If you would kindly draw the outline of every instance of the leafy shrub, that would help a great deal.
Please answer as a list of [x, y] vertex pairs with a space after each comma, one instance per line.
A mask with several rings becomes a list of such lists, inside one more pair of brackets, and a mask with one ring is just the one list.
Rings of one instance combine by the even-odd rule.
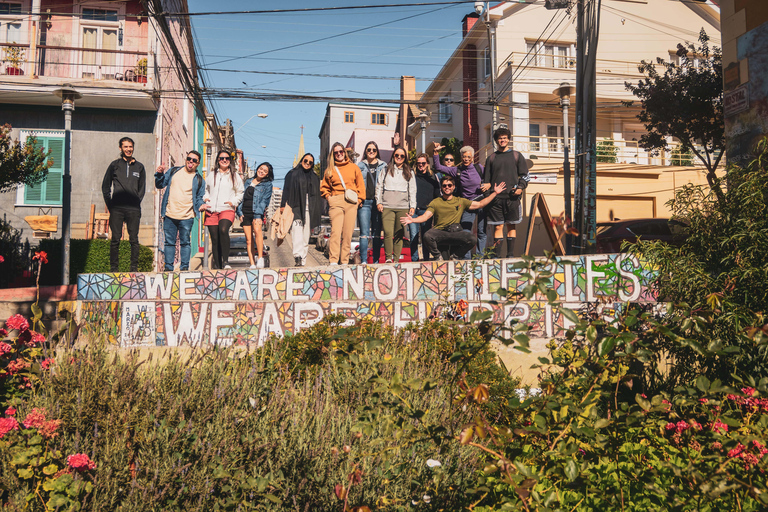
[[[88, 240], [72, 239], [70, 247], [70, 282], [74, 284], [78, 273], [101, 273], [110, 271], [110, 240], [98, 239]], [[40, 249], [48, 253], [51, 264], [44, 267], [40, 280], [40, 285], [56, 285], [61, 284], [61, 240], [41, 240]], [[138, 267], [140, 272], [152, 272], [154, 256], [151, 248], [142, 245], [140, 247]], [[130, 265], [130, 243], [126, 240], [121, 240], [119, 250], [119, 272], [128, 272]]]
[[596, 152], [596, 161], [606, 163], [616, 163], [618, 160], [617, 156], [618, 152], [618, 149], [612, 139], [606, 138], [600, 141], [597, 141]]

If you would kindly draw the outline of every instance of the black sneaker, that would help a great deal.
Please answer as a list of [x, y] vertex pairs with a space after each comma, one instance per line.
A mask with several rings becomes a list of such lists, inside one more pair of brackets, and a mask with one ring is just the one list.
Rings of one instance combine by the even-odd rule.
[[300, 257], [295, 257], [295, 266], [303, 266], [302, 262], [302, 258]]

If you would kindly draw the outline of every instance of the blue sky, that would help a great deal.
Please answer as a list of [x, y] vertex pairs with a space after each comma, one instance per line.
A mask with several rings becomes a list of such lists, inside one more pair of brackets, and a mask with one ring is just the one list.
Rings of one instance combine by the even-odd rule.
[[[417, 78], [417, 90], [423, 91], [461, 41], [461, 19], [472, 10], [472, 3], [461, 5], [384, 8], [288, 14], [232, 14], [192, 16], [200, 64], [210, 70], [206, 72], [209, 87], [249, 93], [284, 93], [334, 97], [397, 99], [399, 95], [399, 76], [412, 75]], [[318, 136], [327, 102], [268, 101], [245, 99], [219, 99], [211, 103], [221, 122], [228, 118], [232, 119], [238, 146], [253, 165], [265, 161], [274, 164], [277, 186], [282, 186], [282, 179], [290, 169], [298, 147], [303, 124], [306, 150], [318, 157], [319, 145]], [[285, 9], [365, 5], [375, 3], [345, 0], [285, 0], [278, 2], [231, 0], [220, 2], [189, 0], [190, 12]], [[378, 77], [374, 79], [275, 75], [262, 72]], [[308, 42], [360, 29], [365, 30], [313, 43]], [[378, 4], [409, 3], [405, 0], [381, 0]], [[268, 113], [268, 118], [251, 117], [260, 113]], [[282, 48], [301, 43], [299, 47]]]

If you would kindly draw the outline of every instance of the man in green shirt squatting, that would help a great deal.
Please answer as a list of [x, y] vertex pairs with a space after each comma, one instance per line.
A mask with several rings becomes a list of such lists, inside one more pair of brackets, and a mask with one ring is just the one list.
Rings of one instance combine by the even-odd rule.
[[477, 242], [476, 236], [460, 227], [461, 217], [465, 210], [476, 210], [484, 207], [506, 188], [506, 183], [502, 182], [495, 185], [490, 195], [480, 201], [475, 201], [454, 196], [455, 186], [455, 178], [445, 175], [441, 180], [441, 197], [430, 202], [424, 214], [417, 217], [406, 216], [401, 218], [401, 223], [405, 226], [411, 223], [420, 223], [434, 217], [433, 227], [424, 234], [423, 239], [424, 248], [438, 261], [445, 260], [438, 246], [450, 246], [450, 259], [457, 259], [468, 252]]

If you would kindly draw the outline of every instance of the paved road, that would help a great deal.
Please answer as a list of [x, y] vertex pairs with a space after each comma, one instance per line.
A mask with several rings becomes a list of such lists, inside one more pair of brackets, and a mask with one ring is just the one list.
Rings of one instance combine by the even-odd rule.
[[[292, 252], [292, 241], [290, 233], [278, 248], [276, 241], [269, 239], [265, 240], [266, 245], [270, 247], [270, 268], [289, 267], [293, 267], [295, 262]], [[324, 256], [322, 252], [316, 250], [313, 243], [309, 248], [306, 265], [307, 267], [328, 266], [329, 260]]]

